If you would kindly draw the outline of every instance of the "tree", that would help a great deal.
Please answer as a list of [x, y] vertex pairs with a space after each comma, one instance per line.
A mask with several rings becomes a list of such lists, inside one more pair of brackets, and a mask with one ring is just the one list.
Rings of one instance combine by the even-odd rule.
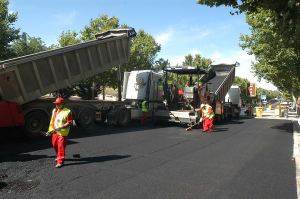
[[251, 103], [253, 100], [257, 102], [260, 102], [261, 98], [261, 95], [266, 95], [266, 99], [268, 100], [273, 99], [277, 97], [281, 97], [284, 95], [278, 91], [274, 91], [268, 90], [261, 88], [257, 87], [256, 97], [249, 97], [248, 92], [248, 88], [250, 84], [250, 81], [246, 79], [236, 76], [233, 84], [239, 86], [239, 87], [241, 90], [241, 98], [244, 104], [245, 103]]
[[[125, 71], [148, 69], [151, 69], [154, 64], [156, 55], [160, 50], [160, 46], [156, 43], [154, 38], [149, 34], [142, 30], [139, 30], [136, 36], [132, 41], [130, 56], [127, 64], [123, 65], [121, 68], [121, 73]], [[79, 34], [73, 31], [68, 31], [64, 32], [60, 35], [59, 42], [61, 46], [67, 44], [73, 44], [79, 42], [83, 42], [95, 39], [95, 34], [106, 31], [112, 29], [129, 27], [125, 24], [121, 25], [120, 26], [118, 18], [114, 17], [110, 17], [107, 15], [103, 15], [99, 17], [91, 20], [89, 24], [82, 29]], [[98, 95], [101, 91], [105, 91], [105, 87], [109, 86], [115, 89], [118, 87], [118, 82], [121, 81], [122, 73], [119, 78], [119, 74], [118, 70], [119, 66], [115, 66], [109, 71], [104, 72], [93, 77], [80, 82], [75, 85], [72, 89], [80, 96], [85, 99], [91, 99], [93, 93]], [[95, 85], [96, 90], [92, 91]]]
[[185, 56], [185, 59], [182, 64], [184, 66], [191, 66], [198, 67], [204, 69], [208, 69], [208, 68], [212, 62], [211, 59], [203, 57], [202, 58], [200, 54], [195, 54], [194, 58], [191, 54], [187, 54], [189, 55]]
[[190, 54], [189, 54], [185, 56], [185, 59], [182, 64], [184, 66], [193, 66], [193, 63], [194, 59], [192, 55]]
[[78, 33], [77, 33], [74, 31], [69, 30], [67, 31], [63, 31], [60, 35], [58, 40], [59, 46], [63, 47], [65, 46], [77, 44], [81, 42], [80, 38], [78, 38]]
[[202, 58], [200, 54], [196, 54], [194, 58], [193, 63], [192, 65], [195, 66], [200, 67], [198, 68], [208, 69], [208, 68], [212, 62], [212, 60], [208, 58], [203, 57]]
[[169, 61], [162, 58], [158, 59], [156, 62], [155, 60], [154, 69], [153, 67], [154, 71], [155, 71], [157, 72], [162, 70], [167, 67], [171, 65], [170, 64]]
[[253, 64], [253, 68], [256, 74], [260, 78], [264, 78], [271, 82], [284, 92], [288, 92], [294, 95], [300, 95], [300, 70], [299, 66], [300, 44], [300, 2], [293, 0], [247, 0], [243, 1], [233, 0], [198, 0], [199, 4], [207, 5], [211, 7], [223, 5], [230, 6], [235, 9], [235, 13], [245, 12], [247, 18], [247, 22], [251, 27], [251, 35], [244, 35], [240, 38], [244, 43], [240, 45], [245, 49], [249, 49], [249, 54], [255, 55], [257, 61]]
[[83, 30], [81, 32], [81, 39], [84, 41], [95, 39], [95, 34], [106, 31], [112, 29], [118, 28], [120, 27], [119, 23], [119, 19], [114, 16], [112, 17], [107, 16], [109, 15], [103, 15], [98, 18], [94, 19], [91, 19], [89, 25], [85, 26]]
[[11, 47], [16, 56], [22, 56], [30, 54], [36, 53], [47, 50], [47, 47], [41, 39], [41, 38], [30, 37], [27, 33], [24, 32], [20, 37], [20, 38], [16, 40], [13, 42]]
[[137, 33], [136, 37], [132, 39], [132, 45], [130, 51], [130, 55], [128, 63], [123, 67], [123, 71], [140, 70], [151, 69], [155, 62], [156, 55], [160, 50], [161, 48], [159, 44], [155, 41], [154, 37], [149, 34], [148, 34], [143, 30], [139, 30]]
[[257, 62], [253, 63], [253, 68], [256, 74], [259, 78], [263, 78], [271, 82], [281, 90], [292, 94], [299, 95], [300, 93], [300, 61], [299, 54], [300, 56], [300, 51], [287, 43], [285, 41], [281, 36], [276, 33], [276, 28], [269, 23], [265, 23], [269, 18], [273, 14], [269, 11], [261, 10], [256, 13], [247, 15], [247, 22], [251, 27], [251, 35], [242, 35], [240, 39], [244, 42], [240, 45], [244, 49], [249, 49], [247, 53], [255, 55]]
[[[208, 68], [212, 62], [211, 59], [203, 57], [202, 58], [200, 54], [195, 54], [194, 58], [191, 54], [189, 54], [185, 56], [185, 60], [182, 63], [183, 66], [192, 66], [197, 67], [203, 69], [208, 69]], [[190, 76], [188, 75], [182, 75], [170, 74], [169, 77], [169, 81], [172, 82], [170, 83], [175, 82], [182, 87], [188, 82], [190, 81]], [[197, 82], [200, 80], [194, 78], [194, 81]]]
[[8, 7], [9, 3], [8, 0], [0, 0], [0, 50], [0, 60], [2, 60], [10, 58], [14, 56], [13, 50], [9, 47], [11, 47], [11, 42], [15, 41], [14, 40], [19, 38], [19, 34], [18, 36], [20, 30], [13, 27], [13, 24], [16, 22], [17, 18], [17, 13], [9, 13], [8, 11]]
[[300, 41], [299, 35], [300, 33], [300, 2], [296, 0], [241, 0], [243, 1], [235, 0], [198, 0], [197, 2], [200, 4], [210, 6], [210, 7], [223, 5], [232, 7], [234, 10], [232, 14], [236, 13], [236, 14], [244, 12], [246, 14], [252, 14], [262, 9], [262, 10], [271, 11], [274, 15], [269, 19], [275, 22], [274, 24], [277, 28], [277, 32], [284, 37], [288, 36], [290, 39], [290, 43], [294, 43], [294, 45], [299, 47]]

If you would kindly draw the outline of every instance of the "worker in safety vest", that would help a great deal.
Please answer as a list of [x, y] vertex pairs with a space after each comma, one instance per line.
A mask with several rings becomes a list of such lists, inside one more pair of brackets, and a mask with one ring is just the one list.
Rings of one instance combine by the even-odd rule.
[[214, 114], [212, 107], [208, 104], [201, 104], [200, 109], [202, 112], [202, 118], [203, 130], [201, 131], [209, 133], [212, 132], [213, 128]]
[[70, 110], [69, 109], [64, 107], [64, 99], [59, 97], [55, 100], [54, 104], [56, 105], [52, 112], [52, 116], [50, 121], [48, 133], [49, 137], [52, 133], [52, 144], [57, 156], [56, 161], [56, 166], [54, 167], [58, 168], [62, 167], [65, 159], [65, 150], [67, 142], [67, 137], [69, 133], [70, 129], [70, 127], [73, 123], [73, 118]]
[[148, 111], [149, 113], [148, 107], [148, 103], [145, 99], [142, 103], [141, 109], [142, 109], [141, 124], [141, 125], [145, 125], [144, 124], [148, 116]]

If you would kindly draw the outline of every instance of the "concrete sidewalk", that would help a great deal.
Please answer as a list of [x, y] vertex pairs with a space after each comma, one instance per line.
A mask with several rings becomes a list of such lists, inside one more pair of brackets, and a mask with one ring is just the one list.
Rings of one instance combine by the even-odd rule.
[[297, 193], [297, 197], [300, 198], [300, 127], [297, 121], [293, 121], [293, 134], [294, 144], [293, 153], [293, 157], [295, 161], [296, 173]]

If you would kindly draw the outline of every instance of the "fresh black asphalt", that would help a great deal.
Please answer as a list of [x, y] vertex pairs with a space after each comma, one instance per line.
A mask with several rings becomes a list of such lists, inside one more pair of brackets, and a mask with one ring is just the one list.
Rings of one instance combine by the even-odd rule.
[[7, 139], [2, 139], [0, 147], [0, 198], [66, 198], [139, 199], [182, 199], [186, 198], [197, 199], [241, 199], [245, 198], [254, 199], [296, 199], [295, 163], [292, 157], [293, 153], [293, 129], [291, 122], [286, 120], [242, 119], [216, 125], [216, 131], [212, 134], [203, 134], [199, 128], [187, 132], [184, 127], [171, 125], [165, 126], [148, 124], [142, 128], [137, 122], [128, 127], [105, 127], [97, 126], [84, 130], [74, 128], [67, 147], [67, 159], [64, 167], [59, 169], [55, 168], [54, 155], [49, 138]]

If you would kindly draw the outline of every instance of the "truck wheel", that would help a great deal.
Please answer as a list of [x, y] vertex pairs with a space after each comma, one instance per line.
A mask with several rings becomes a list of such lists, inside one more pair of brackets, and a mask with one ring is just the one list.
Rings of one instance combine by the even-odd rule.
[[95, 112], [90, 108], [85, 108], [81, 110], [80, 110], [76, 121], [79, 127], [83, 127], [85, 128], [93, 124], [95, 120]]
[[131, 116], [130, 111], [124, 108], [123, 108], [119, 110], [118, 119], [118, 124], [121, 126], [126, 126], [131, 120]]
[[40, 134], [44, 131], [47, 131], [49, 123], [49, 118], [46, 114], [41, 111], [32, 111], [25, 115], [25, 133], [30, 136], [35, 136], [42, 135]]

